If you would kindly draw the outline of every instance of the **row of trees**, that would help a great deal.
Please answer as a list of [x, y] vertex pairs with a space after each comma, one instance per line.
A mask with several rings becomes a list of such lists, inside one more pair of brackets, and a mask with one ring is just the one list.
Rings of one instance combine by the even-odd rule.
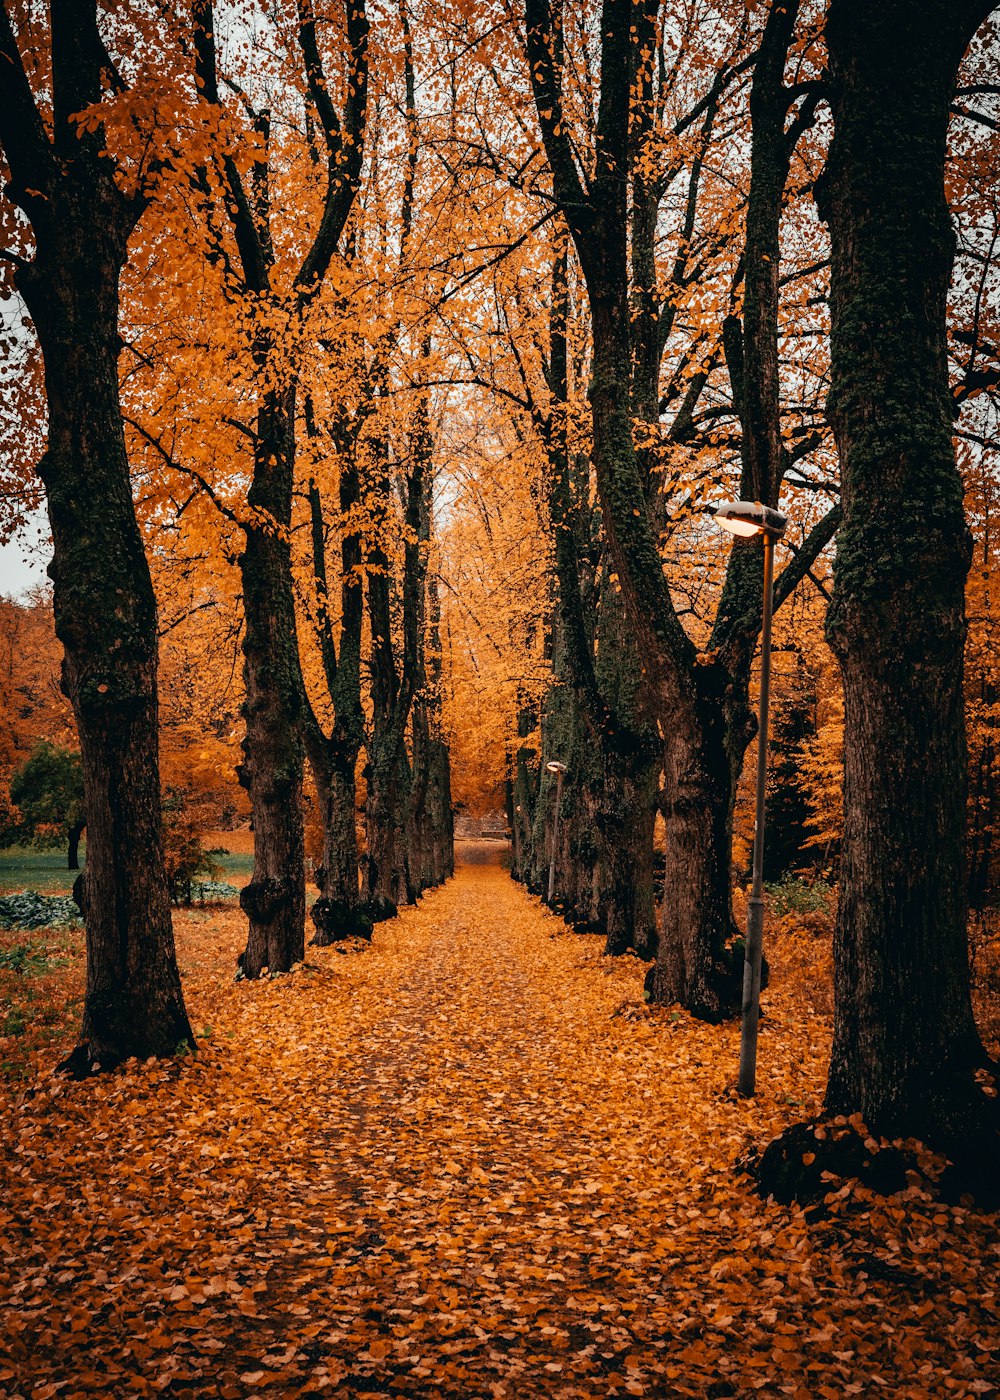
[[[540, 607], [509, 643], [529, 661], [513, 708], [507, 788], [516, 874], [540, 891], [551, 854], [552, 785], [543, 759], [569, 764], [559, 859], [563, 902], [577, 921], [605, 932], [609, 951], [657, 952], [651, 994], [712, 1020], [734, 1013], [743, 961], [733, 943], [730, 885], [734, 796], [753, 728], [750, 685], [761, 607], [761, 546], [737, 543], [723, 565], [704, 535], [699, 465], [717, 490], [735, 453], [732, 494], [793, 509], [792, 552], [775, 590], [779, 608], [806, 577], [826, 592], [821, 552], [837, 536], [835, 583], [827, 631], [842, 669], [844, 706], [843, 884], [837, 936], [837, 1032], [828, 1103], [890, 1134], [910, 1132], [951, 1145], [993, 1139], [994, 1117], [975, 1075], [986, 1059], [972, 1020], [967, 967], [962, 643], [968, 535], [953, 436], [958, 415], [972, 523], [989, 521], [980, 476], [988, 477], [997, 368], [987, 327], [995, 316], [995, 201], [982, 184], [993, 119], [968, 107], [989, 97], [990, 28], [966, 51], [990, 6], [885, 8], [770, 6], [741, 30], [741, 13], [714, 6], [713, 65], [697, 84], [697, 42], [681, 44], [659, 5], [603, 4], [599, 26], [543, 0], [526, 6], [525, 50], [557, 215], [547, 254], [547, 333], [523, 340], [502, 391], [543, 453], [536, 514], [551, 540], [557, 608]], [[983, 694], [969, 697], [982, 806], [993, 784], [989, 668], [982, 666]], [[652, 836], [656, 806], [664, 811], [666, 871], [659, 929], [654, 928]], [[948, 327], [946, 312], [955, 242], [945, 191], [945, 159], [963, 255]], [[740, 217], [713, 197], [712, 178], [744, 184]], [[988, 877], [987, 822], [975, 821], [980, 887]], [[899, 90], [885, 79], [883, 55], [900, 53]], [[665, 199], [673, 181], [684, 181], [673, 210]], [[589, 44], [600, 34], [600, 72]], [[549, 661], [555, 684], [537, 683]], [[800, 487], [814, 504], [799, 514]]]
[[[187, 1036], [160, 870], [154, 579], [184, 579], [183, 620], [238, 594], [243, 633], [245, 734], [240, 772], [256, 835], [245, 974], [286, 967], [301, 954], [304, 906], [301, 788], [306, 756], [323, 814], [320, 937], [387, 913], [450, 869], [450, 800], [441, 690], [449, 690], [456, 741], [470, 760], [488, 754], [490, 726], [459, 707], [499, 673], [512, 731], [508, 785], [516, 875], [538, 885], [551, 803], [539, 758], [568, 761], [565, 900], [577, 920], [604, 929], [610, 950], [656, 954], [650, 994], [716, 1021], [740, 1003], [729, 881], [739, 776], [754, 733], [752, 679], [763, 588], [760, 544], [710, 545], [704, 502], [729, 492], [791, 511], [790, 552], [776, 585], [779, 608], [803, 585], [826, 590], [824, 552], [837, 537], [829, 637], [843, 671], [845, 762], [836, 1038], [829, 1107], [862, 1111], [873, 1128], [949, 1141], [990, 1130], [965, 964], [963, 650], [967, 532], [953, 440], [956, 413], [969, 450], [993, 442], [983, 397], [995, 384], [992, 135], [989, 25], [987, 0], [899, 4], [621, 0], [567, 7], [555, 0], [367, 8], [357, 0], [320, 17], [308, 1], [215, 14], [206, 2], [148, 15], [53, 0], [50, 28], [10, 3], [0, 13], [0, 140], [10, 172], [3, 255], [30, 312], [43, 354], [50, 440], [41, 465], [53, 527], [55, 606], [87, 784], [89, 989], [80, 1063], [164, 1050]], [[656, 926], [652, 851], [656, 809], [665, 817], [664, 897]], [[946, 307], [955, 247], [944, 180], [964, 239], [949, 338]], [[355, 772], [363, 749], [367, 850], [359, 882]]]
[[[73, 707], [86, 785], [88, 857], [84, 887], [89, 981], [75, 1069], [112, 1065], [130, 1054], [167, 1053], [190, 1036], [173, 950], [159, 798], [156, 600], [143, 536], [156, 574], [169, 576], [183, 555], [190, 613], [225, 603], [219, 568], [238, 567], [244, 689], [241, 783], [247, 791], [255, 838], [254, 876], [240, 897], [250, 924], [242, 974], [286, 970], [303, 955], [305, 904], [302, 780], [307, 752], [325, 827], [314, 922], [320, 942], [365, 930], [451, 870], [449, 761], [441, 730], [436, 588], [429, 572], [435, 442], [427, 395], [415, 384], [405, 417], [385, 406], [392, 377], [405, 371], [415, 383], [432, 346], [405, 337], [390, 300], [363, 309], [352, 297], [371, 270], [358, 255], [367, 238], [378, 244], [396, 201], [390, 262], [404, 271], [417, 194], [412, 59], [406, 38], [401, 123], [407, 158], [368, 210], [357, 205], [368, 119], [369, 25], [363, 3], [349, 3], [320, 27], [309, 3], [266, 17], [271, 67], [240, 72], [241, 17], [225, 47], [210, 4], [180, 10], [161, 26], [136, 13], [99, 16], [96, 5], [53, 4], [47, 23], [7, 5], [0, 16], [4, 98], [0, 137], [10, 174], [4, 258], [32, 318], [44, 365], [49, 444], [40, 464], [52, 524], [55, 627], [65, 649], [64, 686]], [[368, 848], [361, 876], [355, 818], [357, 767], [364, 746]], [[379, 313], [378, 334], [358, 318], [362, 309]]]

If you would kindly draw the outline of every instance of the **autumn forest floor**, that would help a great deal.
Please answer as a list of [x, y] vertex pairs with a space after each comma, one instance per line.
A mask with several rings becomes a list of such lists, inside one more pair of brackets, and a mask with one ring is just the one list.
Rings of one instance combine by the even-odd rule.
[[[200, 1052], [75, 1084], [52, 1076], [56, 1048], [78, 1011], [54, 1019], [21, 1078], [0, 1089], [5, 1108], [0, 1151], [0, 1395], [13, 1397], [404, 1396], [434, 1397], [775, 1396], [972, 1396], [1000, 1389], [997, 1217], [933, 1202], [919, 1183], [886, 1200], [838, 1183], [821, 1213], [760, 1202], [736, 1161], [820, 1104], [829, 1035], [828, 953], [813, 934], [787, 932], [775, 943], [773, 983], [761, 1035], [759, 1096], [748, 1103], [733, 1093], [738, 1027], [709, 1028], [673, 1011], [648, 1012], [641, 1002], [642, 963], [603, 958], [599, 939], [577, 936], [507, 878], [494, 847], [466, 845], [457, 878], [377, 930], [372, 947], [309, 949], [305, 967], [289, 976], [251, 985], [231, 981], [243, 927], [238, 912], [196, 911], [177, 917], [179, 954]], [[62, 976], [80, 979], [80, 961], [68, 952]]]

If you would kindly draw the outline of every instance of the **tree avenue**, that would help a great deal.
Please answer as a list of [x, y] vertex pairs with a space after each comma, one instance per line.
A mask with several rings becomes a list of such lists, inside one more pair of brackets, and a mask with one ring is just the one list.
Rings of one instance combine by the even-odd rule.
[[[968, 1166], [998, 1157], [992, 1031], [976, 1021], [969, 918], [996, 905], [1000, 775], [992, 637], [1000, 387], [997, 23], [989, 0], [867, 5], [858, 0], [524, 0], [363, 0], [40, 6], [9, 0], [0, 7], [0, 263], [5, 351], [2, 422], [25, 419], [6, 450], [10, 530], [41, 478], [52, 532], [51, 595], [0, 601], [0, 823], [10, 837], [86, 839], [85, 871], [74, 889], [87, 927], [87, 993], [71, 1069], [81, 1074], [194, 1045], [174, 951], [162, 814], [209, 869], [208, 832], [252, 832], [239, 980], [292, 973], [316, 946], [365, 939], [455, 872], [455, 820], [509, 828], [511, 876], [616, 959], [641, 958], [651, 1016], [690, 1014], [704, 1032], [739, 1015], [744, 977], [743, 878], [749, 866], [765, 576], [763, 537], [723, 540], [711, 512], [733, 498], [781, 510], [789, 526], [776, 548], [773, 719], [764, 869], [804, 902], [835, 896], [833, 1046], [823, 1124], [793, 1126], [763, 1157], [764, 1188], [808, 1195], [833, 1157], [825, 1124], [857, 1115], [877, 1138], [918, 1138]], [[45, 691], [50, 606], [70, 711]], [[68, 790], [77, 745], [84, 782], [82, 811]], [[40, 461], [24, 402], [49, 435]]]

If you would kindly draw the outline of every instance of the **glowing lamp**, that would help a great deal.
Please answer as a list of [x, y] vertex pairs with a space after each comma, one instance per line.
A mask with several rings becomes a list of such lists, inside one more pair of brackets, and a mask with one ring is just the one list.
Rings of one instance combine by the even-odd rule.
[[760, 534], [774, 538], [782, 537], [788, 522], [779, 512], [758, 502], [737, 501], [723, 504], [715, 508], [715, 521], [723, 528], [735, 535], [747, 538]]

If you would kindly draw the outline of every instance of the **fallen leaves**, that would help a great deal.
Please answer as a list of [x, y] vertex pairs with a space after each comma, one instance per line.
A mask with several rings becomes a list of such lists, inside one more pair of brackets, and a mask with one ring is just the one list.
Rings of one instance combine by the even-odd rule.
[[760, 1096], [749, 1102], [732, 1095], [739, 1027], [710, 1028], [664, 1012], [640, 1011], [642, 965], [602, 958], [597, 938], [578, 938], [495, 868], [465, 865], [454, 881], [377, 931], [372, 948], [348, 958], [318, 949], [295, 975], [253, 984], [231, 982], [243, 930], [238, 914], [177, 922], [191, 1014], [214, 1033], [196, 1058], [128, 1065], [117, 1075], [75, 1084], [52, 1078], [38, 1056], [30, 1086], [12, 1097], [4, 1133], [0, 1225], [0, 1393], [12, 1396], [356, 1396], [369, 1393], [448, 1397], [785, 1395], [974, 1395], [1000, 1383], [996, 1288], [1000, 1264], [994, 1219], [927, 1199], [918, 1182], [889, 1200], [837, 1182], [822, 1221], [757, 1199], [733, 1164], [741, 1153], [819, 1106], [829, 1029], [801, 988], [783, 980], [788, 933], [775, 948], [770, 1013], [762, 1024]]

